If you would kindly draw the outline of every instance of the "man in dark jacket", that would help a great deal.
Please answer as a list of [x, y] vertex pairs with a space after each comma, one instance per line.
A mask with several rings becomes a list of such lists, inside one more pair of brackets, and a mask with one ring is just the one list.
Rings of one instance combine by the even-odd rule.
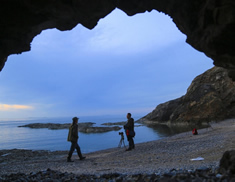
[[126, 125], [124, 125], [124, 128], [126, 132], [127, 138], [127, 139], [129, 142], [129, 148], [125, 151], [129, 151], [135, 148], [133, 137], [135, 136], [134, 127], [134, 120], [135, 119], [131, 118], [131, 113], [127, 113], [127, 116], [126, 116], [128, 120]]
[[84, 159], [87, 158], [82, 156], [80, 148], [77, 142], [78, 140], [78, 119], [80, 118], [75, 117], [71, 119], [74, 121], [73, 122], [69, 128], [69, 131], [67, 141], [70, 141], [71, 143], [70, 151], [69, 151], [67, 159], [67, 162], [74, 162], [71, 159], [73, 153], [76, 148], [77, 152], [77, 153], [81, 161], [82, 160]]

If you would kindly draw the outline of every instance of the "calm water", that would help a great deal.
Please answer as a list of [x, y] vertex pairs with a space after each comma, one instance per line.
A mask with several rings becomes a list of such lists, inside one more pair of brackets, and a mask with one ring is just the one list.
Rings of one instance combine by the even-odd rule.
[[[53, 151], [58, 150], [69, 150], [70, 146], [70, 142], [67, 142], [68, 129], [57, 130], [39, 129], [32, 129], [24, 127], [18, 127], [18, 126], [31, 123], [71, 123], [72, 119], [70, 118], [32, 118], [34, 119], [16, 120], [0, 120], [0, 149], [13, 149], [15, 148], [20, 149], [43, 150], [49, 150]], [[120, 141], [120, 137], [119, 132], [125, 132], [122, 128], [121, 130], [95, 134], [87, 134], [79, 132], [79, 144], [83, 153], [86, 153], [110, 148], [117, 147]], [[136, 124], [135, 131], [136, 131], [136, 135], [134, 139], [135, 143], [140, 143], [149, 141], [156, 140], [178, 133], [189, 130], [187, 128], [171, 128], [160, 126], [155, 126], [155, 128], [151, 128], [146, 126], [138, 126], [140, 124]], [[94, 116], [92, 117], [80, 117], [79, 122], [92, 122], [97, 123], [93, 126], [99, 126], [103, 123], [110, 122], [115, 122], [126, 121], [126, 117], [112, 116]], [[128, 143], [125, 136], [125, 144], [128, 145]], [[139, 119], [141, 117], [136, 117], [135, 120]]]

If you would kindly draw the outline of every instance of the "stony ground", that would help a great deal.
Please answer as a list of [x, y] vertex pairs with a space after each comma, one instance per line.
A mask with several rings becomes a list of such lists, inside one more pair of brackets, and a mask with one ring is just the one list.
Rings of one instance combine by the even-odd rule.
[[[205, 167], [214, 168], [218, 167], [220, 159], [225, 151], [234, 149], [235, 143], [235, 120], [229, 120], [213, 124], [211, 128], [198, 130], [199, 135], [192, 135], [191, 131], [160, 140], [140, 144], [136, 144], [136, 148], [131, 151], [127, 151], [123, 148], [114, 148], [102, 151], [84, 154], [87, 158], [81, 162], [75, 154], [71, 159], [76, 160], [72, 163], [66, 163], [67, 151], [58, 151], [54, 152], [44, 151], [16, 150], [0, 150], [0, 176], [5, 175], [3, 174], [22, 173], [30, 174], [40, 171], [45, 171], [49, 168], [63, 173], [86, 174], [93, 174], [97, 175], [118, 173], [131, 175], [136, 174], [162, 174], [162, 173], [174, 170], [193, 170]], [[191, 161], [190, 159], [196, 158], [201, 156], [205, 160], [197, 161]]]

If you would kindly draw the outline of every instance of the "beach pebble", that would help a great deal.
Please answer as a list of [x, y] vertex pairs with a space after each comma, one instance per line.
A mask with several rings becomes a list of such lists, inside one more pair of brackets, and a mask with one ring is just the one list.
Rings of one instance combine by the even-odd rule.
[[204, 170], [197, 170], [199, 169], [188, 171], [181, 170], [177, 171], [176, 169], [170, 171], [174, 171], [172, 172], [161, 174], [157, 173], [151, 174], [135, 174], [131, 175], [114, 173], [99, 175], [76, 175], [72, 173], [64, 173], [48, 169], [46, 171], [32, 172], [29, 174], [19, 173], [7, 175], [1, 175], [0, 180], [2, 182], [13, 181], [11, 182], [26, 181], [30, 181], [57, 182], [61, 181], [65, 182], [70, 181], [79, 181], [110, 182], [129, 181], [127, 182], [143, 181], [147, 182], [158, 181], [195, 181], [216, 181], [218, 178], [225, 181], [230, 181], [235, 179], [235, 176], [231, 175], [224, 175], [212, 173], [210, 168], [204, 168]]

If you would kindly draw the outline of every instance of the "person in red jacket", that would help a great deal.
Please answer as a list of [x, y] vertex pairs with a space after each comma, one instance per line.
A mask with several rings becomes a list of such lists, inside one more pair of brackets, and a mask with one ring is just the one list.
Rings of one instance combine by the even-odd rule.
[[87, 157], [83, 157], [79, 146], [77, 142], [78, 140], [78, 119], [80, 118], [75, 117], [71, 119], [73, 120], [73, 121], [69, 128], [69, 131], [67, 141], [70, 141], [71, 143], [70, 151], [69, 151], [67, 159], [67, 162], [75, 162], [71, 160], [72, 155], [75, 149], [77, 150], [77, 153], [81, 161], [82, 160], [86, 158]]

